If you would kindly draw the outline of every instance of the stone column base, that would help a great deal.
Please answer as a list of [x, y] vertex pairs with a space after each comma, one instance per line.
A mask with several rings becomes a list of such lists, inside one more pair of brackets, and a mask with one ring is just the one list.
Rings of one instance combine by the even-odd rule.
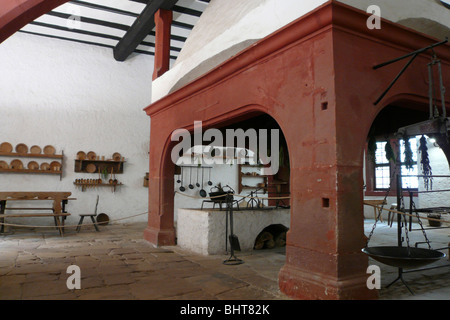
[[279, 285], [281, 292], [294, 299], [305, 300], [371, 300], [379, 298], [376, 290], [369, 290], [366, 285], [369, 274], [356, 275], [342, 279], [331, 278], [327, 275], [315, 274], [310, 271], [305, 271], [291, 265], [286, 265], [280, 270], [279, 277]]
[[175, 230], [174, 228], [168, 229], [158, 229], [147, 226], [147, 227], [144, 231], [144, 239], [148, 241], [156, 246], [169, 246], [176, 245], [175, 237]]

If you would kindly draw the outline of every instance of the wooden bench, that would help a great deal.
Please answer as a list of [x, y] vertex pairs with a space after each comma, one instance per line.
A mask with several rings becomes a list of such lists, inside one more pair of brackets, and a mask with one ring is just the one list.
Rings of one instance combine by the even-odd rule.
[[[0, 222], [2, 223], [0, 232], [4, 233], [4, 224], [5, 218], [19, 218], [42, 217], [54, 217], [55, 226], [58, 230], [61, 236], [64, 234], [64, 222], [66, 217], [71, 214], [66, 212], [65, 207], [69, 200], [75, 200], [75, 198], [69, 198], [72, 192], [0, 192]], [[31, 200], [52, 201], [52, 207], [13, 207], [7, 208], [6, 206], [7, 202], [14, 201], [29, 201]], [[23, 212], [6, 214], [5, 211], [11, 211], [52, 211], [45, 213], [21, 213]]]

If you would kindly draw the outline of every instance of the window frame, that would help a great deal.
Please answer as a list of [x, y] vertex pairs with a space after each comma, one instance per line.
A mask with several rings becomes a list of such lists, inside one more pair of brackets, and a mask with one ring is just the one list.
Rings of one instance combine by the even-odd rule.
[[[389, 167], [389, 178], [392, 172], [395, 168], [395, 164], [391, 161], [387, 163], [383, 163], [377, 164], [366, 156], [365, 161], [366, 170], [365, 189], [364, 196], [385, 196], [388, 188], [377, 188], [376, 183], [376, 168], [381, 167]], [[376, 143], [383, 142], [387, 142], [391, 143], [392, 148], [394, 152], [396, 159], [400, 153], [400, 140], [394, 139], [388, 138], [390, 139], [383, 139], [376, 139]], [[403, 196], [409, 196], [409, 191], [413, 191], [412, 192], [413, 196], [416, 197], [418, 196], [418, 188], [412, 188], [408, 191], [403, 187]], [[388, 196], [397, 196], [397, 187], [395, 183], [390, 189]], [[419, 163], [418, 158], [413, 164], [417, 166], [417, 170], [419, 170]], [[401, 164], [402, 170], [404, 167], [404, 161]], [[367, 144], [366, 147], [366, 155], [368, 154], [367, 150]]]

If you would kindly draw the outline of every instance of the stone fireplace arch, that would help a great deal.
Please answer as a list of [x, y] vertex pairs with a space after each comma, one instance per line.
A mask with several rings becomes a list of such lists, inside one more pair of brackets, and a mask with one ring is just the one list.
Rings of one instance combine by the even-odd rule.
[[[194, 133], [194, 121], [202, 121], [202, 128], [204, 131], [211, 128], [223, 128], [240, 122], [245, 121], [257, 116], [266, 115], [270, 117], [277, 123], [277, 121], [271, 114], [267, 113], [268, 108], [257, 104], [246, 104], [248, 105], [234, 107], [224, 114], [219, 117], [197, 119], [194, 115], [190, 114], [185, 117], [179, 117], [177, 125], [172, 127], [167, 125], [168, 121], [160, 119], [158, 115], [152, 117], [152, 123], [150, 141], [149, 178], [149, 214], [148, 225], [144, 232], [144, 238], [157, 246], [172, 245], [176, 245], [176, 232], [174, 228], [174, 183], [175, 165], [171, 158], [172, 149], [179, 141], [172, 141], [172, 134], [175, 130], [182, 129]], [[152, 143], [152, 141], [164, 141], [164, 143]], [[286, 140], [288, 147], [287, 153], [289, 153], [289, 142]]]

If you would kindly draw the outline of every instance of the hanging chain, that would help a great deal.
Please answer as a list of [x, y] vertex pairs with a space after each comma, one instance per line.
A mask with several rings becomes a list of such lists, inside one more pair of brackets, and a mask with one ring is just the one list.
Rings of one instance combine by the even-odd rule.
[[416, 216], [418, 220], [418, 222], [421, 228], [422, 233], [425, 239], [429, 249], [431, 250], [432, 249], [430, 243], [430, 242], [427, 236], [421, 220], [419, 214], [417, 210], [414, 202], [412, 202], [412, 205], [416, 214]]
[[392, 178], [391, 176], [391, 182], [389, 188], [388, 188], [382, 204], [380, 208], [374, 224], [372, 227], [371, 231], [368, 236], [366, 243], [366, 247], [367, 249], [370, 240], [374, 232], [378, 221], [380, 217], [383, 210], [384, 205], [389, 194], [391, 189], [392, 183], [393, 177], [394, 179], [395, 173]]
[[[379, 209], [378, 216], [377, 214], [376, 219], [371, 231], [368, 236], [366, 243], [366, 247], [367, 249], [370, 240], [375, 230], [377, 223], [380, 218], [381, 215], [388, 196], [392, 187], [394, 178], [395, 178], [398, 168], [398, 164], [400, 156], [398, 156], [397, 159], [395, 169], [392, 174], [391, 177], [389, 186], [385, 194], [382, 205], [381, 206]], [[390, 141], [386, 142], [389, 143], [389, 142]]]
[[400, 221], [397, 223], [402, 223], [404, 225], [405, 229], [405, 235], [407, 247], [407, 252], [408, 256], [410, 255], [409, 234], [408, 232], [407, 221], [406, 215], [402, 215], [404, 220], [404, 222], [403, 223], [400, 218]]

